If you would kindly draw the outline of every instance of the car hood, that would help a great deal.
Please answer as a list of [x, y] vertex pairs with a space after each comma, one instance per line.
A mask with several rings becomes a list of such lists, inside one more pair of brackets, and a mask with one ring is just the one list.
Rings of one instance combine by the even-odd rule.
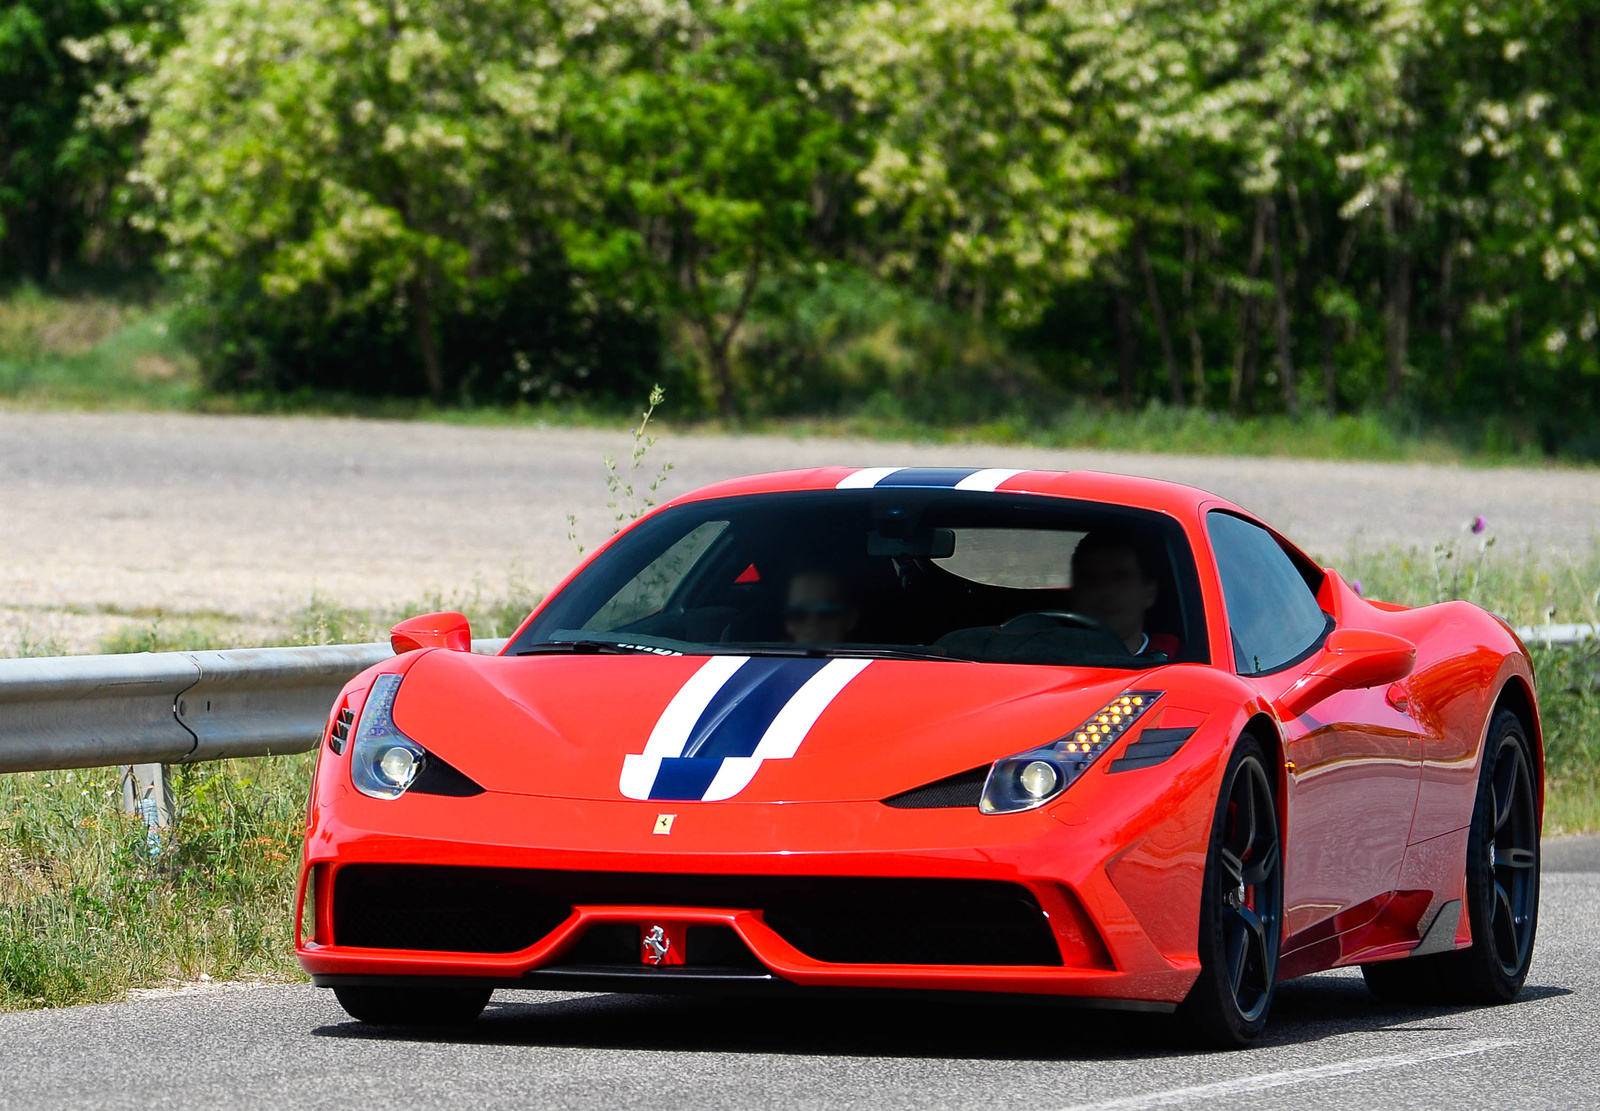
[[488, 657], [439, 650], [426, 653], [409, 668], [394, 705], [399, 730], [491, 791], [608, 800], [625, 798], [752, 802], [834, 801], [879, 799], [1056, 739], [1131, 685], [1151, 689], [1153, 673], [1006, 664], [880, 659], [802, 659], [784, 657], [603, 655]]

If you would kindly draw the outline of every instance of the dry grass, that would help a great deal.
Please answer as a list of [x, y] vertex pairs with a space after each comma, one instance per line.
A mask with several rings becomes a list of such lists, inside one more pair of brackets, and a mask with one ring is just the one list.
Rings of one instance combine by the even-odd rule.
[[0, 298], [0, 357], [20, 361], [30, 361], [52, 356], [75, 356], [84, 354], [105, 341], [125, 326], [137, 312], [117, 302], [95, 297], [49, 297], [26, 285], [8, 297]]

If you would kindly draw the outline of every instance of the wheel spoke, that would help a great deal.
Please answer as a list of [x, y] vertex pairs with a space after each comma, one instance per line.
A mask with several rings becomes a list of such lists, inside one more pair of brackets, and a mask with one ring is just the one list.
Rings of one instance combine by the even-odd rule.
[[1226, 958], [1231, 989], [1236, 999], [1241, 989], [1249, 941], [1249, 931], [1245, 926], [1242, 918], [1236, 911], [1230, 924]]
[[1500, 759], [1494, 769], [1492, 785], [1493, 800], [1495, 811], [1494, 831], [1497, 835], [1509, 819], [1512, 813], [1520, 762], [1518, 750], [1512, 747], [1513, 755], [1508, 759]]
[[1494, 936], [1496, 955], [1503, 967], [1514, 968], [1520, 963], [1520, 940], [1510, 897], [1505, 888], [1497, 882], [1495, 886], [1494, 904], [1491, 922], [1491, 932]]
[[1236, 786], [1235, 793], [1234, 837], [1230, 840], [1236, 847], [1236, 853], [1241, 859], [1247, 854], [1255, 839], [1257, 822], [1256, 811], [1256, 803], [1251, 783], [1242, 776], [1240, 781], [1236, 782], [1245, 789], [1240, 792]]
[[1251, 986], [1258, 991], [1265, 992], [1270, 986], [1267, 981], [1269, 962], [1268, 958], [1269, 950], [1266, 924], [1255, 912], [1248, 908], [1241, 908], [1240, 917], [1247, 929], [1244, 934], [1246, 941], [1245, 954], [1247, 958], [1254, 957], [1253, 961], [1246, 960], [1255, 973], [1255, 982]]
[[1525, 848], [1510, 848], [1497, 853], [1496, 865], [1516, 869], [1532, 869], [1536, 867], [1536, 855], [1533, 850]]
[[1259, 856], [1251, 860], [1250, 867], [1243, 872], [1242, 881], [1247, 885], [1252, 886], [1266, 882], [1276, 868], [1278, 860], [1278, 846], [1275, 838], [1264, 849]]
[[1226, 881], [1226, 888], [1230, 890], [1235, 889], [1245, 882], [1245, 875], [1243, 861], [1230, 849], [1223, 845], [1220, 849], [1220, 858]]

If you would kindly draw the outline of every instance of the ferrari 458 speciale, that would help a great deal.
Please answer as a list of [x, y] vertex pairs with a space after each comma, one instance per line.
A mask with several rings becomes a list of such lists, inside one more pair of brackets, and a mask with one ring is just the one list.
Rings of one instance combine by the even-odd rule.
[[299, 890], [297, 957], [355, 1018], [372, 1023], [450, 1023], [475, 1019], [496, 987], [648, 992], [982, 992], [1173, 1012], [1203, 1042], [1239, 1046], [1261, 1032], [1279, 981], [1354, 964], [1383, 998], [1507, 1002], [1523, 987], [1536, 933], [1543, 782], [1540, 723], [1528, 653], [1505, 622], [1464, 601], [1412, 609], [1365, 598], [1242, 508], [1187, 486], [1095, 472], [833, 467], [725, 481], [672, 500], [621, 531], [548, 596], [496, 656], [475, 655], [461, 614], [426, 614], [394, 628], [396, 656], [353, 679], [333, 705], [312, 791]]

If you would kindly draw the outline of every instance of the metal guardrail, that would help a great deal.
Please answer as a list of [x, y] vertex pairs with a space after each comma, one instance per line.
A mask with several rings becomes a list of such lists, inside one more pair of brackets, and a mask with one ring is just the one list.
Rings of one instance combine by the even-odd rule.
[[[389, 644], [380, 642], [348, 645], [0, 660], [0, 773], [121, 765], [154, 765], [301, 752], [316, 747], [338, 689], [357, 673], [393, 654]], [[1571, 645], [1600, 636], [1593, 625], [1542, 625], [1516, 629], [1528, 645]], [[474, 652], [498, 653], [505, 640], [474, 640]]]
[[[168, 764], [246, 756], [289, 754], [309, 750], [318, 744], [332, 704], [343, 684], [361, 671], [393, 655], [389, 643], [0, 660], [0, 773], [119, 765]], [[474, 652], [499, 652], [505, 640], [474, 640]]]
[[1600, 636], [1600, 627], [1588, 624], [1549, 624], [1547, 625], [1517, 627], [1515, 631], [1524, 643], [1531, 646], [1536, 644], [1548, 647], [1574, 645]]

